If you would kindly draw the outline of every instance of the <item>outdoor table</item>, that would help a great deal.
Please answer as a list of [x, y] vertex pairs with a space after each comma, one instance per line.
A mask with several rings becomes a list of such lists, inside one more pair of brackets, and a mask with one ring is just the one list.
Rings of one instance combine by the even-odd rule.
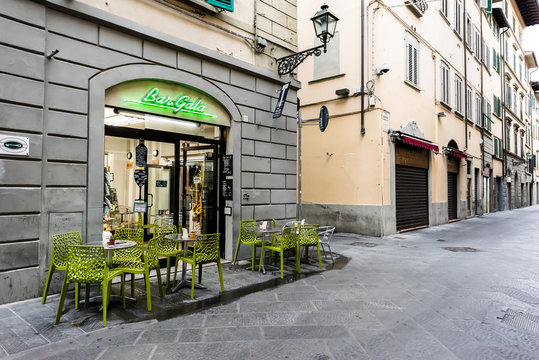
[[[186, 257], [188, 248], [188, 243], [196, 240], [188, 235], [182, 234], [175, 234], [170, 234], [163, 236], [168, 240], [177, 242], [182, 244], [181, 245], [184, 257], [185, 255]], [[187, 263], [182, 260], [182, 278], [175, 287], [171, 289], [172, 294], [173, 293], [184, 287], [190, 287], [192, 282], [186, 279]], [[204, 285], [195, 283], [195, 288], [203, 289], [207, 288]]]
[[[262, 229], [264, 228], [259, 227], [257, 230], [257, 234], [262, 236], [262, 243], [266, 245], [266, 235], [269, 234], [271, 235], [276, 234], [281, 232], [281, 229], [277, 227], [269, 227]], [[265, 274], [266, 273], [264, 263], [264, 259], [262, 259], [262, 263], [261, 268], [263, 274]]]
[[106, 260], [107, 270], [112, 268], [112, 260], [114, 252], [114, 250], [125, 249], [133, 247], [137, 245], [138, 244], [134, 241], [126, 240], [116, 240], [114, 245], [110, 245], [107, 243], [103, 244], [104, 250], [105, 250]]

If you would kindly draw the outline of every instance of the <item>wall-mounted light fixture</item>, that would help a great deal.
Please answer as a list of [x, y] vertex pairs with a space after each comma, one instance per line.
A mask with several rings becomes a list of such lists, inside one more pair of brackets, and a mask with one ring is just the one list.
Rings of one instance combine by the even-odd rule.
[[442, 118], [447, 116], [446, 112], [442, 111], [443, 112], [438, 112], [437, 114], [438, 118]]
[[338, 89], [335, 91], [336, 95], [341, 96], [348, 96], [350, 94], [350, 90], [348, 88], [344, 88], [342, 89]]
[[379, 76], [384, 74], [386, 73], [390, 70], [390, 66], [387, 64], [383, 64], [383, 65], [375, 69], [374, 73]]
[[310, 55], [320, 56], [323, 48], [325, 54], [327, 50], [327, 44], [334, 35], [338, 18], [333, 13], [328, 10], [328, 5], [324, 4], [321, 8], [311, 19], [313, 23], [316, 35], [321, 41], [324, 44], [313, 48], [278, 59], [277, 58], [278, 74], [281, 75], [289, 74]]

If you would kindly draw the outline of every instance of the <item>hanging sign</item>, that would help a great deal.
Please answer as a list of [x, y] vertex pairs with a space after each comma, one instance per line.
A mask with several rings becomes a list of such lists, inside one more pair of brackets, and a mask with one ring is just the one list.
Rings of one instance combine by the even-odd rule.
[[147, 202], [141, 201], [134, 201], [133, 210], [134, 213], [146, 213], [147, 211]]
[[188, 85], [156, 79], [140, 79], [122, 83], [106, 90], [105, 105], [160, 115], [164, 115], [170, 118], [177, 118], [217, 125], [230, 126], [230, 116], [223, 106], [217, 100], [205, 93]]
[[0, 154], [4, 155], [29, 156], [29, 137], [23, 137], [4, 134], [0, 134]]
[[324, 132], [328, 125], [329, 119], [329, 114], [328, 110], [326, 106], [322, 106], [320, 110], [319, 119], [319, 123], [320, 131], [323, 132]]
[[140, 138], [139, 143], [139, 144], [136, 148], [136, 166], [141, 167], [146, 167], [147, 163], [147, 148], [144, 144], [144, 140]]
[[282, 86], [279, 97], [273, 116], [273, 118], [278, 118], [281, 116], [286, 100], [288, 89], [290, 85], [290, 81]]

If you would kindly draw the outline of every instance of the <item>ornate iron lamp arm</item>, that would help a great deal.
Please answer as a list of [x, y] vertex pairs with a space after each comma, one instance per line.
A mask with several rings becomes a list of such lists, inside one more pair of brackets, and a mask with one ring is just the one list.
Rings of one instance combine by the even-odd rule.
[[281, 75], [289, 74], [310, 55], [320, 56], [323, 48], [325, 50], [325, 44], [319, 46], [302, 51], [301, 52], [277, 59], [278, 70], [278, 74]]

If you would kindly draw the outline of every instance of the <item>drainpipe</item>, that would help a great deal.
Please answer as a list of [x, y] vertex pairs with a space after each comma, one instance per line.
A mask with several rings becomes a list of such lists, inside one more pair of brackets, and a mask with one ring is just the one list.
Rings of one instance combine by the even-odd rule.
[[297, 105], [298, 127], [298, 209], [297, 211], [298, 215], [298, 219], [301, 220], [302, 218], [302, 154], [301, 150], [302, 130], [302, 121], [300, 105], [300, 100], [301, 99], [297, 98]]
[[[484, 171], [485, 165], [485, 147], [484, 138], [485, 138], [484, 134], [485, 120], [484, 107], [485, 107], [483, 90], [483, 79], [484, 75], [483, 64], [485, 54], [483, 53], [483, 49], [487, 50], [486, 49], [486, 44], [483, 39], [482, 25], [483, 21], [483, 14], [480, 7], [480, 37], [482, 42], [481, 47], [481, 57], [480, 66], [481, 70], [480, 75], [480, 82], [481, 104], [481, 120], [482, 124], [481, 131], [482, 148], [481, 146], [482, 156], [482, 164], [481, 171]], [[486, 211], [483, 209], [483, 213]], [[485, 191], [485, 189], [482, 190]], [[485, 203], [486, 205], [486, 200]]]
[[506, 129], [505, 106], [505, 69], [504, 46], [504, 41], [505, 33], [509, 28], [505, 28], [501, 33], [500, 40], [500, 50], [501, 64], [500, 75], [501, 79], [500, 83], [501, 87], [501, 104], [502, 126], [502, 138], [503, 150], [502, 163], [503, 177], [502, 182], [505, 181], [505, 177], [507, 176], [507, 143], [508, 139], [506, 139]]
[[364, 0], [360, 0], [361, 8], [361, 44], [360, 48], [361, 54], [361, 134], [363, 135], [365, 134], [364, 119], [364, 96], [365, 92], [364, 85], [364, 32]]
[[463, 1], [463, 17], [464, 21], [463, 34], [464, 44], [463, 48], [464, 60], [464, 89], [465, 99], [464, 103], [465, 107], [464, 111], [465, 131], [465, 144], [464, 151], [468, 151], [468, 132], [467, 128], [468, 110], [468, 103], [467, 90], [468, 86], [467, 81], [467, 45], [468, 47], [466, 30], [467, 26], [466, 9], [466, 1]]

